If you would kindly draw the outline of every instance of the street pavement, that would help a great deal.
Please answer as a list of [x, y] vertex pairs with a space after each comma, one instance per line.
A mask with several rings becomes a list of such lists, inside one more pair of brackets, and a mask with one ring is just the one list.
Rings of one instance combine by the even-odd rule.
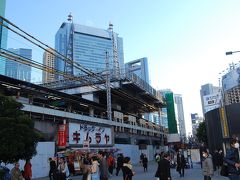
[[[194, 164], [192, 169], [185, 169], [185, 177], [180, 177], [176, 169], [171, 169], [172, 180], [203, 180], [203, 177], [201, 168], [199, 164]], [[148, 172], [144, 172], [142, 166], [138, 165], [133, 166], [134, 170], [136, 173], [134, 177], [133, 176], [133, 180], [155, 180], [158, 178], [154, 177], [154, 176], [157, 169], [157, 163], [153, 162], [151, 162], [149, 163]], [[228, 180], [228, 178], [220, 176], [215, 172], [214, 176], [213, 176], [212, 180]], [[109, 180], [123, 180], [122, 175], [120, 172], [118, 177], [114, 174], [111, 178], [110, 176]], [[80, 180], [83, 178], [80, 176], [75, 176], [70, 178], [73, 180]], [[43, 178], [33, 179], [35, 180], [49, 180], [48, 176], [44, 178]]]

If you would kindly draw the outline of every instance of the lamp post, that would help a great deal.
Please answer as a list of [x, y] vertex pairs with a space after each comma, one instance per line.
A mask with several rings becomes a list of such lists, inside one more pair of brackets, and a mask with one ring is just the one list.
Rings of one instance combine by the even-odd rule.
[[228, 51], [224, 54], [228, 55], [232, 55], [234, 53], [239, 53], [240, 51]]

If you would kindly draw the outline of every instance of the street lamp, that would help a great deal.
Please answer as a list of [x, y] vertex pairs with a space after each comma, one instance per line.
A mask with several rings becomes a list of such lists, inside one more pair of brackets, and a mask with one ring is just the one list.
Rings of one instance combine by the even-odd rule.
[[239, 53], [240, 51], [229, 51], [224, 54], [228, 55], [232, 55], [234, 53]]

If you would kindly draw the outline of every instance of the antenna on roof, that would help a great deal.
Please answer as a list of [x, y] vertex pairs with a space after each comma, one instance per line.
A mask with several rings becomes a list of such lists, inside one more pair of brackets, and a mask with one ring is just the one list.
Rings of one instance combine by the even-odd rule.
[[71, 12], [68, 16], [68, 19], [66, 19], [70, 22], [74, 21], [73, 20], [73, 15], [72, 17]]

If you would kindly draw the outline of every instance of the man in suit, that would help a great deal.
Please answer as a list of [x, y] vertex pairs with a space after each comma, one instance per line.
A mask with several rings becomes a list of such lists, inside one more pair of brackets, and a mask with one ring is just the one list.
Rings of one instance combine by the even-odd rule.
[[157, 173], [156, 171], [155, 177], [157, 177], [161, 180], [171, 180], [170, 165], [170, 154], [168, 153], [164, 153], [163, 157], [164, 158], [160, 160], [158, 166]]
[[177, 171], [179, 172], [180, 176], [180, 177], [184, 177], [184, 169], [185, 171], [186, 162], [184, 156], [182, 152], [178, 151], [177, 156]]

